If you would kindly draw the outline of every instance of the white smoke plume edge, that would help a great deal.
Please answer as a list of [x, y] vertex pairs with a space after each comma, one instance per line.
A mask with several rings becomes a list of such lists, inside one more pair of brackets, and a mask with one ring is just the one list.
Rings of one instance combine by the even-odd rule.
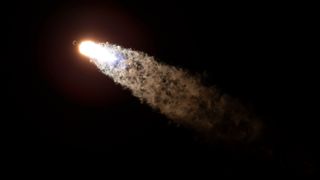
[[202, 84], [199, 77], [193, 76], [185, 70], [171, 66], [158, 62], [152, 57], [142, 52], [136, 51], [107, 43], [100, 43], [105, 48], [110, 49], [120, 56], [121, 60], [115, 66], [111, 66], [106, 63], [102, 63], [93, 59], [90, 60], [106, 75], [112, 78], [115, 82], [132, 91], [133, 95], [139, 98], [141, 102], [146, 103], [163, 114], [176, 123], [196, 130], [210, 138], [235, 141], [252, 141], [258, 136], [261, 130], [261, 122], [238, 101], [220, 93], [218, 89], [214, 87], [207, 87]]

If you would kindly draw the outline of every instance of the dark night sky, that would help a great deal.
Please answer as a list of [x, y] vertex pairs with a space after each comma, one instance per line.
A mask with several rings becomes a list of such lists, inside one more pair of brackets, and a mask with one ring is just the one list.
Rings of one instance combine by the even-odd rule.
[[[212, 175], [217, 172], [225, 174], [292, 174], [312, 174], [315, 170], [314, 149], [316, 145], [314, 107], [310, 102], [315, 96], [315, 90], [310, 90], [315, 83], [314, 58], [312, 54], [315, 50], [313, 33], [314, 29], [312, 10], [297, 4], [248, 4], [188, 2], [156, 1], [139, 1], [135, 2], [91, 0], [69, 1], [58, 0], [52, 1], [47, 0], [39, 2], [13, 2], [7, 9], [11, 11], [5, 15], [8, 26], [9, 34], [5, 36], [9, 49], [5, 52], [3, 69], [5, 73], [6, 95], [5, 121], [10, 124], [5, 137], [10, 145], [8, 157], [13, 157], [25, 162], [39, 162], [64, 165], [64, 160], [75, 158], [77, 163], [88, 157], [97, 164], [113, 159], [120, 163], [119, 167], [126, 166], [130, 167], [142, 162], [147, 167], [164, 162], [169, 169], [180, 167], [181, 171], [194, 170], [205, 171]], [[203, 142], [191, 131], [170, 123], [168, 119], [146, 105], [142, 104], [127, 91], [102, 74], [85, 58], [79, 55], [72, 41], [86, 38], [114, 43], [126, 47], [146, 52], [166, 63], [187, 69], [194, 73], [206, 73], [204, 80], [208, 85], [216, 85], [225, 92], [239, 99], [252, 108], [265, 124], [265, 130], [257, 143], [242, 145], [231, 145]]]

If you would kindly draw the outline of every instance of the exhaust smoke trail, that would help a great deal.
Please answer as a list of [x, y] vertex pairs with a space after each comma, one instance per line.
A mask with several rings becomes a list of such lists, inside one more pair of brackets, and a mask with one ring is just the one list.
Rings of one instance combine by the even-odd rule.
[[158, 62], [152, 57], [142, 52], [126, 49], [119, 46], [107, 43], [95, 43], [91, 41], [84, 41], [79, 46], [80, 53], [89, 57], [92, 62], [106, 75], [110, 77], [117, 83], [131, 90], [133, 95], [139, 98], [141, 102], [146, 103], [163, 114], [176, 123], [194, 129], [209, 138], [218, 139], [226, 141], [248, 142], [255, 139], [259, 134], [261, 127], [260, 121], [240, 103], [228, 96], [223, 94], [217, 89], [213, 87], [207, 87], [201, 84], [199, 77], [192, 76], [185, 70]]

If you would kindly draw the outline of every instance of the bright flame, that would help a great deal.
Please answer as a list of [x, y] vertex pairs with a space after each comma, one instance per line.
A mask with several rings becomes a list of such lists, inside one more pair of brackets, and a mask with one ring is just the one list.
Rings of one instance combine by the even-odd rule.
[[105, 47], [92, 41], [84, 41], [79, 45], [79, 49], [80, 53], [86, 56], [99, 62], [100, 63], [106, 63], [110, 64], [114, 63], [117, 59], [116, 55], [109, 49]]

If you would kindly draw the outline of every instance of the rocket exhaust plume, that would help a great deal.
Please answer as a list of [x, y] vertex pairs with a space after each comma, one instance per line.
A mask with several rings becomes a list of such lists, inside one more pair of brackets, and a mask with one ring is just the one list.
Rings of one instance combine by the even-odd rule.
[[80, 53], [90, 58], [91, 62], [95, 64], [104, 74], [112, 78], [114, 81], [131, 90], [133, 95], [139, 98], [141, 102], [146, 103], [166, 116], [174, 122], [183, 126], [194, 129], [209, 138], [235, 142], [248, 142], [255, 139], [259, 134], [261, 127], [260, 121], [239, 102], [226, 95], [222, 94], [216, 87], [207, 87], [201, 84], [200, 78], [191, 75], [185, 70], [158, 62], [152, 57], [142, 52], [126, 49], [119, 46], [108, 43], [96, 43], [92, 41], [84, 41], [79, 44], [79, 49]]

